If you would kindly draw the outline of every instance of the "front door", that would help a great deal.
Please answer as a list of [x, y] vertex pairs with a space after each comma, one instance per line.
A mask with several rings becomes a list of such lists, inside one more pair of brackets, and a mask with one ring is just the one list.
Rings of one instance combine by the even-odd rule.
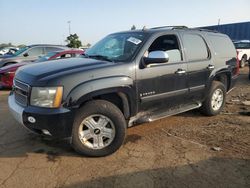
[[[157, 38], [154, 41], [150, 46], [145, 52], [145, 57], [149, 53], [153, 51], [165, 51], [169, 56], [169, 61], [165, 63], [156, 63], [152, 65], [144, 66], [137, 71], [137, 89], [140, 101], [139, 106], [139, 112], [145, 112], [152, 113], [157, 111], [166, 110], [177, 105], [185, 103], [188, 93], [187, 72], [187, 65], [183, 58], [181, 51], [180, 44], [177, 36], [173, 34], [174, 35], [164, 35]], [[143, 57], [141, 62], [143, 64]]]

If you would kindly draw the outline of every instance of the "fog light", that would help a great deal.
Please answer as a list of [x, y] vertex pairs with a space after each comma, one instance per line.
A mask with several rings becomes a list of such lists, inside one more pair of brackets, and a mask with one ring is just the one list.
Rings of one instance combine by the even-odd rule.
[[52, 136], [50, 132], [48, 130], [44, 129], [42, 129], [43, 134], [47, 135]]
[[30, 123], [35, 123], [36, 121], [36, 119], [34, 117], [30, 116], [29, 115], [28, 120]]

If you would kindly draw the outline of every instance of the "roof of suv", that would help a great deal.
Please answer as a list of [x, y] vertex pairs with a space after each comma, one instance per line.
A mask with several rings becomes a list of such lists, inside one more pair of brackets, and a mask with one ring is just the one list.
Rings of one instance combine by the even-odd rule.
[[189, 28], [186, 26], [161, 26], [159, 27], [147, 28], [132, 30], [117, 32], [118, 33], [132, 32], [133, 34], [133, 32], [140, 33], [140, 32], [145, 33], [152, 33], [150, 34], [166, 31], [176, 30], [189, 31], [206, 32], [220, 33], [220, 32], [213, 30], [204, 29], [198, 28]]
[[28, 47], [35, 47], [39, 46], [38, 47], [40, 46], [45, 47], [43, 46], [54, 47], [60, 47], [69, 48], [66, 46], [60, 45], [46, 44], [31, 44], [33, 45], [28, 45]]

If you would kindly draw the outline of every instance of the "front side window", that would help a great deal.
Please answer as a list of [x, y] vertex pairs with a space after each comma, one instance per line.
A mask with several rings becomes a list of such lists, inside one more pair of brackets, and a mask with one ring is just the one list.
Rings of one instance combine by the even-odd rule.
[[208, 51], [207, 46], [204, 41], [202, 37], [198, 35], [194, 34], [184, 34], [183, 37], [183, 42], [186, 56], [188, 61], [192, 61], [203, 60], [208, 59], [209, 55]]
[[167, 53], [169, 57], [169, 61], [167, 62], [178, 62], [182, 61], [182, 57], [178, 41], [177, 37], [174, 35], [165, 35], [159, 37], [153, 42], [144, 56], [147, 56], [147, 54], [153, 51], [163, 51]]
[[28, 51], [28, 55], [31, 56], [39, 56], [44, 54], [44, 50], [43, 47], [35, 47], [33, 48]]
[[106, 37], [99, 42], [95, 45], [86, 51], [85, 56], [96, 58], [104, 57], [109, 60], [114, 62], [121, 61], [129, 61], [132, 59], [136, 52], [141, 46], [143, 42], [144, 38], [144, 34], [142, 33], [120, 33], [116, 34], [113, 34]]

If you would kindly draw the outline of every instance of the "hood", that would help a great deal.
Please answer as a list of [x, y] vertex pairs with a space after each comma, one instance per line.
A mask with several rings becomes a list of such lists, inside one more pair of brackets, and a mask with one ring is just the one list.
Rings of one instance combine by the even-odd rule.
[[70, 59], [55, 60], [44, 62], [31, 64], [31, 65], [20, 67], [16, 73], [16, 79], [17, 79], [29, 84], [39, 84], [40, 82], [44, 82], [49, 81], [49, 80], [58, 78], [58, 77], [85, 71], [98, 68], [99, 67], [104, 67], [112, 65], [114, 63], [104, 61], [86, 58], [68, 58]]

